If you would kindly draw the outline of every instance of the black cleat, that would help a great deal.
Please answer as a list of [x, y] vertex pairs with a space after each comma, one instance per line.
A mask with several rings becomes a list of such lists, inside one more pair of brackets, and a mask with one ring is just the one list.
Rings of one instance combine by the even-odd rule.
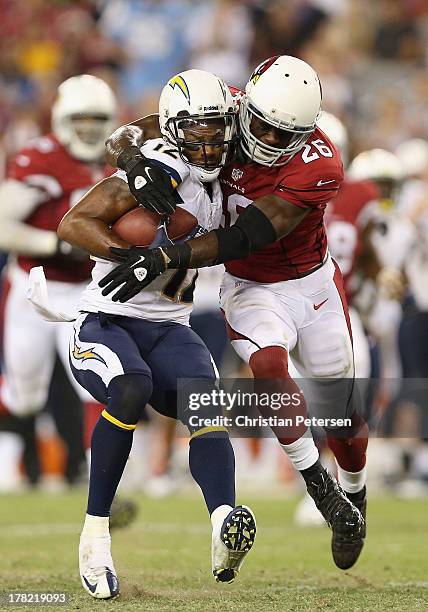
[[133, 522], [137, 514], [137, 506], [134, 501], [127, 499], [115, 498], [113, 501], [110, 512], [110, 516], [109, 525], [110, 529], [118, 529], [126, 527]]
[[364, 524], [361, 537], [364, 539], [366, 536], [366, 521], [367, 501], [366, 486], [364, 486], [362, 490], [355, 494], [346, 493], [347, 496], [354, 505], [355, 505], [362, 515], [364, 520]]
[[364, 545], [365, 527], [365, 522], [361, 513], [357, 508], [347, 497], [345, 493], [338, 483], [325, 469], [315, 475], [307, 485], [308, 491], [333, 533], [331, 546], [334, 562], [342, 570], [348, 569], [354, 565], [358, 558]]

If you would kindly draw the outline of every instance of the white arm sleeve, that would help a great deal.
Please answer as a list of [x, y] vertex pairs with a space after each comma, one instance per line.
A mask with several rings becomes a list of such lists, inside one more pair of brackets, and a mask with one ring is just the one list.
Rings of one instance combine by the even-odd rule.
[[21, 255], [49, 256], [55, 253], [58, 241], [56, 232], [32, 227], [23, 221], [38, 205], [46, 199], [46, 195], [40, 190], [13, 179], [5, 179], [0, 186], [0, 250]]

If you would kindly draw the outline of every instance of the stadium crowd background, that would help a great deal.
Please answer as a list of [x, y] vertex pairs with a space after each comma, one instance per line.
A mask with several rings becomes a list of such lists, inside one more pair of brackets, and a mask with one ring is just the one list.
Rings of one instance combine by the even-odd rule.
[[[50, 110], [58, 84], [74, 74], [90, 73], [101, 77], [113, 87], [120, 100], [120, 123], [157, 111], [158, 92], [171, 75], [188, 67], [205, 69], [220, 74], [230, 85], [243, 86], [251, 71], [260, 61], [272, 55], [291, 54], [306, 60], [318, 71], [323, 87], [323, 108], [337, 115], [349, 130], [349, 159], [364, 150], [378, 146], [393, 151], [400, 143], [411, 138], [428, 139], [428, 6], [425, 0], [257, 0], [31, 0], [0, 0], [1, 21], [0, 26], [0, 180], [4, 175], [8, 159], [30, 139], [49, 130]], [[406, 475], [419, 487], [409, 487], [410, 491], [425, 490], [421, 484], [428, 481], [427, 454], [422, 444], [418, 460], [402, 465], [401, 456], [409, 458], [411, 442], [388, 445], [388, 461], [400, 476]], [[43, 453], [53, 456], [44, 462], [46, 471], [58, 472], [57, 450], [47, 444]], [[200, 312], [199, 325], [204, 326], [216, 306], [208, 296]], [[272, 449], [268, 448], [260, 472], [262, 479], [271, 473]], [[82, 453], [79, 445], [71, 461], [78, 462]], [[70, 467], [69, 482], [76, 481], [75, 471]], [[260, 449], [249, 449], [249, 455], [260, 456]], [[155, 472], [166, 458], [158, 457]], [[420, 438], [420, 424], [414, 436]], [[400, 455], [398, 464], [391, 459]]]
[[309, 62], [318, 72], [323, 84], [324, 108], [340, 117], [349, 129], [352, 155], [373, 146], [392, 148], [409, 137], [428, 137], [428, 85], [426, 77], [428, 26], [428, 8], [424, 0], [290, 0], [286, 2], [275, 0], [74, 0], [1, 0], [0, 81], [1, 164], [31, 137], [48, 128], [51, 104], [58, 84], [73, 74], [89, 72], [106, 79], [120, 96], [122, 121], [127, 121], [156, 110], [159, 90], [171, 74], [191, 66], [219, 73], [228, 83], [242, 86], [254, 66], [267, 57], [277, 54], [294, 54]]

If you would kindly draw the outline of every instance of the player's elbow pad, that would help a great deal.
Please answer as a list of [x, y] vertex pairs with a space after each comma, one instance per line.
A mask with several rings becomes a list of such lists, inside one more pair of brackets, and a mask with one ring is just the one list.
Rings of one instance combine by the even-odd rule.
[[277, 240], [277, 234], [271, 222], [265, 214], [258, 208], [253, 205], [249, 205], [239, 216], [236, 222], [232, 227], [225, 229], [222, 228], [215, 230], [218, 242], [218, 256], [215, 263], [224, 263], [232, 260], [245, 258], [254, 252], [262, 249]]

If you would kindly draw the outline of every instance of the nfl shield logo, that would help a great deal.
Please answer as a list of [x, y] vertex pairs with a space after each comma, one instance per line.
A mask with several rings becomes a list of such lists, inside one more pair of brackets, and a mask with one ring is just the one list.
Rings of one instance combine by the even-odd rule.
[[232, 179], [236, 182], [240, 180], [241, 179], [243, 175], [243, 171], [239, 169], [233, 169], [231, 175]]

